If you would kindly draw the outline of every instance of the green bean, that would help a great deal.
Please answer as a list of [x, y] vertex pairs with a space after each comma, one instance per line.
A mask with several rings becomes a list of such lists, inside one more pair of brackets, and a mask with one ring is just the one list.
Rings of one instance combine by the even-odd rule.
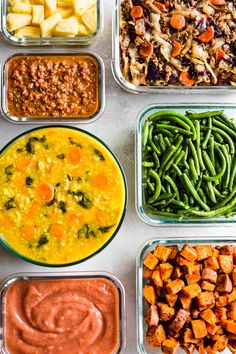
[[236, 125], [234, 124], [233, 120], [227, 117], [223, 112], [223, 110], [219, 116], [221, 119], [233, 129], [235, 130], [236, 129]]
[[207, 184], [208, 189], [206, 190], [208, 190], [208, 194], [210, 199], [213, 203], [216, 203], [216, 199], [213, 187], [211, 181], [208, 181]]
[[190, 157], [189, 162], [190, 171], [192, 175], [194, 181], [198, 180], [198, 175], [196, 171], [196, 168], [195, 167], [193, 158], [191, 158]]
[[168, 171], [177, 157], [179, 156], [181, 155], [179, 155], [182, 149], [182, 146], [180, 146], [173, 155], [169, 161], [166, 165], [164, 170], [166, 171], [164, 172]]
[[191, 114], [190, 117], [192, 119], [201, 119], [213, 117], [220, 115], [223, 111], [208, 111], [210, 112], [195, 113]]
[[188, 156], [188, 151], [189, 149], [188, 144], [186, 144], [184, 149], [185, 155], [185, 160], [187, 160]]
[[153, 152], [153, 156], [156, 168], [157, 170], [160, 166], [160, 161], [158, 156], [156, 152], [154, 150]]
[[161, 177], [164, 170], [164, 168], [171, 157], [175, 152], [176, 151], [176, 147], [175, 146], [171, 146], [166, 152], [163, 156], [163, 160], [162, 160], [159, 172], [160, 177]]
[[235, 184], [234, 188], [233, 188], [231, 193], [225, 198], [224, 199], [224, 200], [219, 203], [218, 203], [217, 207], [222, 207], [226, 205], [234, 196], [236, 193], [236, 186]]
[[183, 200], [184, 204], [188, 205], [189, 204], [189, 200], [187, 194], [184, 193], [183, 196]]
[[184, 203], [178, 200], [174, 200], [174, 198], [170, 203], [170, 204], [180, 208], [183, 209], [189, 209], [189, 205], [187, 205]]
[[197, 153], [194, 145], [192, 141], [193, 140], [188, 139], [188, 143], [192, 154], [192, 156], [194, 160], [195, 167], [196, 169], [197, 175], [200, 175], [200, 169]]
[[215, 141], [214, 143], [214, 138], [212, 135], [209, 140], [209, 156], [213, 166], [215, 167], [215, 158], [214, 147]]
[[159, 155], [161, 154], [160, 150], [157, 148], [152, 139], [152, 132], [154, 127], [152, 126], [150, 126], [149, 129], [148, 137], [148, 141], [153, 150]]
[[160, 211], [153, 208], [148, 207], [148, 208], [151, 212], [153, 215], [157, 215], [165, 217], [178, 218], [179, 220], [180, 216], [180, 215], [176, 213], [173, 213], [165, 211]]
[[147, 167], [154, 167], [155, 163], [154, 165], [154, 162], [148, 161], [143, 161], [142, 164], [142, 166]]
[[226, 172], [224, 178], [223, 184], [223, 188], [227, 188], [229, 184], [230, 178], [231, 167], [231, 163], [227, 149], [225, 145], [222, 145], [221, 148], [226, 160]]
[[161, 194], [158, 199], [159, 200], [167, 199], [171, 197], [172, 197], [172, 193], [163, 193], [165, 194]]
[[171, 126], [163, 124], [156, 124], [157, 129], [158, 128], [162, 128], [173, 131], [176, 133], [180, 133], [190, 136], [194, 134], [191, 131], [185, 130], [181, 128], [175, 126]]
[[236, 158], [234, 158], [232, 162], [232, 170], [230, 178], [229, 186], [229, 190], [232, 191], [234, 182], [236, 175]]
[[205, 170], [205, 166], [202, 158], [202, 154], [200, 146], [200, 123], [197, 119], [195, 122], [196, 138], [196, 150], [199, 162], [199, 167], [200, 165], [201, 170]]
[[[225, 131], [221, 129], [216, 127], [212, 127], [212, 131], [215, 132], [219, 133], [220, 135], [221, 136], [225, 138], [229, 144], [230, 148], [232, 154], [235, 154], [235, 147], [233, 142], [231, 138]], [[207, 127], [202, 127], [202, 129], [207, 130]]]
[[205, 149], [206, 149], [206, 148], [208, 144], [208, 142], [210, 138], [212, 130], [212, 118], [208, 118], [208, 130], [202, 143], [202, 148]]
[[148, 140], [149, 128], [149, 123], [146, 119], [146, 121], [143, 127], [142, 138], [142, 143], [143, 149], [146, 145]]
[[217, 142], [222, 144], [224, 141], [223, 137], [217, 132], [215, 131], [214, 133], [215, 139]]
[[225, 157], [220, 148], [216, 144], [216, 150], [218, 153], [220, 157], [222, 165], [221, 164], [221, 169], [219, 173], [213, 176], [211, 176], [203, 175], [203, 179], [207, 180], [208, 181], [214, 181], [218, 180], [223, 177], [224, 174], [226, 169], [226, 161]]
[[214, 118], [213, 117], [213, 121], [215, 125], [216, 125], [229, 134], [232, 135], [233, 138], [236, 138], [236, 132], [234, 131], [232, 131], [234, 130], [230, 128], [224, 123], [222, 123], [218, 120]]
[[187, 171], [188, 169], [189, 171], [190, 167], [187, 161], [185, 160], [184, 159], [183, 163], [186, 168]]
[[192, 211], [193, 214], [201, 217], [205, 217], [209, 218], [210, 217], [214, 217], [223, 214], [223, 215], [229, 210], [233, 207], [235, 206], [236, 200], [236, 196], [235, 196], [228, 205], [220, 207], [220, 208], [210, 211], [206, 212], [202, 211]]
[[176, 184], [172, 179], [170, 176], [167, 175], [164, 177], [167, 182], [169, 183], [176, 194], [177, 199], [180, 200], [180, 197], [177, 185]]
[[[191, 129], [189, 124], [185, 123], [186, 122], [182, 120], [182, 117], [181, 119], [175, 116], [167, 115], [162, 117], [160, 116], [156, 117], [151, 120], [154, 121], [161, 121], [166, 119], [173, 122], [174, 123], [178, 124], [184, 128], [185, 129], [190, 131]], [[165, 124], [164, 122], [163, 124]]]
[[154, 184], [149, 181], [148, 180], [147, 184], [149, 188], [149, 190], [152, 192], [150, 193], [154, 193], [155, 189]]
[[182, 177], [184, 182], [186, 186], [188, 191], [190, 192], [192, 196], [204, 210], [209, 211], [210, 209], [208, 205], [203, 202], [195, 189], [192, 183], [186, 174], [187, 173], [183, 173]]
[[163, 135], [162, 134], [158, 134], [157, 139], [161, 148], [162, 152], [165, 152], [167, 148], [167, 147], [163, 138]]
[[205, 162], [207, 168], [211, 175], [215, 176], [216, 174], [215, 168], [211, 161], [211, 160], [208, 155], [206, 151], [203, 151], [202, 154], [203, 154], [203, 158]]
[[200, 187], [198, 190], [199, 197], [200, 196], [205, 204], [206, 204], [207, 200], [205, 195], [202, 189]]
[[158, 129], [158, 133], [162, 133], [170, 137], [174, 137], [173, 133], [172, 133], [166, 129], [160, 128]]
[[174, 162], [174, 163], [176, 166], [181, 162], [185, 155], [185, 153], [183, 150], [179, 155]]
[[168, 137], [166, 137], [165, 136], [164, 141], [167, 146], [167, 147], [171, 146], [171, 143]]
[[157, 200], [161, 192], [161, 181], [159, 176], [154, 170], [150, 170], [149, 174], [150, 174], [151, 178], [152, 176], [156, 183], [156, 186], [155, 191], [152, 197], [148, 200], [148, 204], [151, 204]]

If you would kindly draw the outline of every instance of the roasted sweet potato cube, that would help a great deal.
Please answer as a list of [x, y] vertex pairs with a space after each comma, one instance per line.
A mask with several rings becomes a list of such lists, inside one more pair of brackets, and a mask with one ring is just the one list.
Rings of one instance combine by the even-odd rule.
[[219, 251], [221, 255], [233, 255], [235, 253], [235, 249], [234, 245], [225, 245], [219, 248], [221, 249]]
[[154, 249], [154, 254], [157, 259], [162, 262], [166, 262], [168, 258], [171, 253], [172, 250], [168, 247], [167, 247], [160, 245], [158, 246]]
[[233, 256], [231, 255], [219, 255], [218, 259], [220, 267], [220, 270], [227, 274], [228, 274], [232, 273], [233, 269]]
[[202, 264], [201, 263], [195, 264], [189, 263], [189, 264], [184, 266], [184, 273], [187, 274], [193, 274], [197, 271], [201, 272], [202, 268]]
[[183, 347], [184, 351], [188, 354], [193, 354], [195, 349], [195, 348], [194, 344], [184, 344]]
[[158, 263], [158, 259], [151, 253], [149, 253], [146, 257], [143, 262], [144, 264], [148, 269], [152, 270], [156, 267]]
[[153, 272], [154, 271], [149, 269], [145, 267], [144, 266], [143, 272], [143, 276], [146, 280], [147, 279], [151, 278]]
[[231, 333], [236, 334], [236, 322], [230, 320], [230, 321], [227, 322], [226, 326], [226, 330]]
[[189, 265], [193, 265], [193, 263], [184, 258], [179, 255], [177, 255], [176, 260], [177, 263], [181, 266]]
[[190, 313], [187, 311], [183, 309], [179, 309], [174, 319], [168, 327], [170, 331], [174, 333], [178, 333], [183, 327], [188, 320], [190, 316]]
[[227, 319], [227, 309], [224, 307], [218, 307], [214, 309], [214, 312], [216, 317], [216, 321], [219, 322], [220, 322]]
[[[232, 291], [233, 287], [232, 282], [228, 274], [219, 274], [217, 278], [217, 283], [216, 287], [217, 291], [222, 292], [226, 292], [230, 293]], [[225, 257], [229, 257], [227, 256], [222, 256]]]
[[216, 317], [214, 313], [211, 309], [208, 308], [206, 309], [200, 313], [201, 318], [206, 322], [213, 325], [214, 324], [216, 323]]
[[232, 273], [233, 285], [236, 286], [236, 268], [234, 268]]
[[233, 322], [235, 322], [229, 319], [225, 319], [227, 320], [222, 320], [220, 323], [221, 326], [226, 329], [227, 325]]
[[155, 304], [156, 300], [156, 296], [154, 287], [151, 285], [145, 285], [144, 288], [144, 296], [147, 301], [148, 302], [153, 305]]
[[227, 296], [228, 303], [230, 303], [236, 301], [236, 289], [234, 288], [232, 292], [229, 294]]
[[197, 245], [199, 246], [195, 246], [195, 247], [197, 254], [197, 260], [199, 261], [203, 260], [212, 256], [212, 247], [209, 245]]
[[[205, 351], [204, 344], [201, 340], [200, 343], [198, 345], [198, 350], [199, 354], [205, 354]], [[209, 353], [212, 354], [217, 354], [215, 353]]]
[[228, 312], [227, 313], [228, 318], [233, 320], [236, 321], [236, 303], [232, 303], [229, 308]]
[[212, 335], [212, 336], [216, 334], [218, 327], [216, 324], [211, 324], [206, 322], [205, 325], [206, 323], [206, 328], [208, 333]]
[[201, 284], [202, 291], [203, 290], [210, 291], [214, 291], [215, 289], [215, 284], [210, 283], [206, 281], [203, 281]]
[[205, 268], [211, 269], [214, 270], [218, 270], [219, 268], [219, 263], [217, 257], [213, 256], [210, 257], [204, 261], [204, 264]]
[[174, 354], [177, 350], [179, 346], [179, 342], [177, 341], [173, 338], [169, 339], [166, 339], [166, 340], [162, 342], [161, 350], [162, 348], [162, 353], [167, 354]]
[[216, 306], [223, 307], [227, 305], [228, 303], [228, 301], [227, 296], [223, 295], [224, 296], [219, 296], [219, 297], [216, 301]]
[[180, 291], [181, 291], [184, 286], [185, 286], [184, 281], [180, 279], [176, 279], [176, 280], [171, 281], [166, 287], [167, 292], [171, 294], [176, 294]]
[[170, 260], [174, 260], [176, 257], [179, 251], [179, 250], [178, 246], [174, 245], [173, 246], [169, 246], [167, 247], [171, 249], [171, 252], [168, 258]]
[[180, 302], [183, 308], [184, 309], [188, 311], [190, 310], [192, 300], [191, 299], [191, 298], [183, 294], [180, 294], [179, 297]]
[[219, 335], [217, 339], [214, 342], [212, 349], [217, 352], [223, 352], [225, 348], [226, 348], [228, 343], [228, 339], [226, 335]]
[[159, 268], [152, 273], [152, 278], [154, 282], [157, 287], [163, 287], [163, 281], [162, 281]]
[[162, 280], [167, 279], [169, 279], [170, 278], [174, 267], [169, 263], [161, 263], [159, 267]]
[[180, 267], [181, 266], [175, 266], [173, 270], [171, 278], [174, 279], [172, 280], [179, 279], [182, 275], [183, 273]]
[[217, 279], [217, 272], [211, 269], [208, 269], [206, 268], [202, 270], [202, 280], [208, 281], [208, 282], [212, 283], [216, 283]]
[[184, 332], [184, 343], [192, 343], [196, 344], [197, 342], [197, 341], [194, 337], [193, 332], [191, 328], [186, 328], [186, 330]]
[[220, 253], [218, 249], [214, 248], [213, 247], [213, 252], [212, 256], [215, 257], [217, 257], [217, 259]]
[[157, 303], [157, 304], [159, 311], [160, 320], [163, 321], [168, 321], [172, 319], [174, 317], [175, 311], [173, 308], [168, 306], [167, 304], [163, 303]]
[[145, 317], [146, 322], [148, 325], [149, 326], [157, 326], [159, 322], [159, 318], [157, 306], [155, 305], [151, 305], [148, 310], [147, 315]]
[[165, 297], [166, 301], [170, 307], [174, 307], [176, 303], [176, 302], [178, 299], [178, 295], [174, 295], [170, 294], [166, 293], [168, 294], [165, 294]]
[[150, 345], [150, 346], [155, 347], [161, 347], [163, 341], [166, 340], [166, 336], [164, 328], [160, 323], [157, 327], [153, 326], [148, 329], [146, 335], [146, 337]]
[[196, 283], [186, 286], [182, 289], [182, 293], [192, 299], [193, 298], [198, 296], [201, 292], [201, 288], [198, 283]]
[[205, 309], [209, 307], [210, 308], [214, 306], [215, 302], [215, 300], [213, 292], [206, 291], [204, 292], [200, 292], [202, 293], [197, 296], [197, 302], [200, 310], [201, 310]]
[[181, 257], [182, 257], [189, 261], [190, 262], [195, 262], [195, 261], [197, 258], [197, 253], [194, 247], [191, 246], [187, 244], [185, 244], [182, 249], [180, 253]]
[[199, 270], [196, 270], [194, 271], [190, 274], [186, 274], [185, 277], [187, 281], [188, 285], [189, 285], [199, 282], [201, 279], [201, 275]]
[[205, 323], [205, 321], [201, 320], [192, 320], [191, 323], [193, 332], [196, 339], [200, 339], [206, 337], [207, 335], [207, 331]]

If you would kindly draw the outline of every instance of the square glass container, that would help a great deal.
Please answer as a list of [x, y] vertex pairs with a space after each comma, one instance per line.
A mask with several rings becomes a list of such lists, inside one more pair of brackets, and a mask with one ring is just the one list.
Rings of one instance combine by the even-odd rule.
[[236, 106], [228, 104], [223, 105], [211, 104], [191, 104], [181, 103], [173, 104], [160, 103], [148, 105], [140, 112], [137, 119], [136, 136], [135, 142], [136, 156], [136, 210], [141, 219], [148, 224], [154, 226], [162, 226], [170, 224], [178, 224], [182, 225], [191, 224], [196, 224], [204, 226], [208, 225], [225, 223], [223, 224], [231, 224], [236, 223], [236, 214], [232, 217], [226, 218], [222, 216], [211, 218], [186, 218], [182, 219], [170, 218], [166, 218], [162, 216], [156, 216], [151, 214], [146, 208], [142, 188], [142, 129], [147, 118], [152, 114], [161, 110], [173, 110], [179, 113], [184, 113], [188, 110], [192, 110], [196, 112], [205, 112], [209, 110], [215, 111], [220, 110], [224, 110], [225, 114], [236, 121]]
[[40, 45], [89, 45], [97, 39], [101, 33], [103, 29], [103, 0], [97, 0], [97, 26], [95, 32], [88, 36], [82, 37], [58, 37], [36, 38], [18, 38], [8, 31], [6, 18], [8, 13], [7, 9], [9, 5], [9, 0], [1, 0], [1, 22], [0, 20], [1, 27], [1, 31], [5, 39], [14, 45], [22, 46], [35, 45], [33, 46]]
[[[161, 354], [162, 352], [160, 348], [152, 348], [149, 344], [145, 337], [147, 326], [144, 317], [146, 314], [148, 309], [148, 305], [146, 301], [143, 296], [143, 288], [147, 282], [146, 281], [143, 276], [143, 261], [147, 255], [149, 253], [154, 250], [155, 247], [159, 245], [168, 246], [178, 245], [180, 249], [186, 243], [192, 246], [203, 244], [210, 244], [213, 246], [222, 245], [235, 245], [236, 237], [229, 237], [223, 240], [223, 236], [215, 236], [213, 240], [203, 236], [193, 240], [189, 237], [182, 237], [181, 240], [176, 239], [167, 237], [164, 239], [153, 239], [145, 242], [141, 247], [138, 252], [136, 263], [136, 308], [137, 330], [137, 343], [138, 349], [140, 354]], [[225, 349], [224, 354], [229, 353], [229, 349]]]
[[11, 275], [3, 281], [0, 285], [0, 310], [1, 308], [0, 317], [0, 353], [5, 354], [11, 354], [6, 350], [5, 329], [6, 303], [6, 293], [9, 287], [19, 280], [28, 281], [32, 280], [39, 281], [48, 281], [63, 280], [92, 279], [103, 279], [113, 284], [117, 290], [118, 296], [118, 303], [119, 325], [118, 323], [119, 331], [118, 336], [119, 342], [117, 348], [113, 354], [117, 354], [123, 352], [126, 345], [126, 320], [125, 297], [125, 293], [123, 285], [117, 277], [110, 273], [101, 271], [93, 271], [95, 272], [89, 271], [91, 272], [72, 272], [44, 273], [40, 272], [24, 273], [18, 273]]
[[236, 86], [194, 86], [190, 87], [184, 86], [141, 86], [135, 85], [128, 81], [124, 76], [121, 69], [121, 54], [119, 41], [120, 37], [121, 4], [124, 0], [114, 0], [113, 19], [113, 42], [112, 65], [112, 69], [114, 77], [120, 87], [129, 92], [138, 94], [145, 93], [151, 94], [152, 93], [188, 93], [218, 93], [220, 94], [232, 92], [232, 93], [236, 91]]
[[[3, 60], [1, 68], [1, 110], [4, 117], [6, 119], [12, 123], [19, 124], [36, 124], [73, 123], [89, 123], [93, 122], [99, 118], [103, 114], [105, 107], [105, 68], [104, 63], [101, 57], [95, 53], [90, 51], [82, 50], [78, 50], [74, 49], [70, 54], [66, 49], [61, 49], [52, 53], [48, 53], [47, 49], [32, 49], [29, 51], [25, 51], [21, 50], [16, 53], [15, 52], [9, 55]], [[9, 61], [15, 57], [19, 57], [20, 56], [24, 57], [27, 56], [42, 56], [54, 57], [63, 56], [67, 57], [80, 56], [88, 56], [92, 58], [96, 61], [98, 69], [98, 107], [95, 113], [88, 117], [74, 117], [52, 118], [54, 117], [46, 118], [43, 117], [39, 118], [19, 117], [11, 115], [8, 109], [7, 98], [8, 76], [7, 69]]]

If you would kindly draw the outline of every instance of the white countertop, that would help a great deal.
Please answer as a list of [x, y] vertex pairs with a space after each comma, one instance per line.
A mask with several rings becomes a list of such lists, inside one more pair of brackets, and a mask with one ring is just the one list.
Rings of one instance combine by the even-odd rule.
[[[67, 268], [67, 270], [85, 271], [102, 270], [114, 273], [122, 282], [125, 288], [126, 294], [127, 322], [127, 345], [124, 354], [137, 354], [136, 335], [135, 276], [135, 262], [138, 249], [146, 240], [157, 237], [179, 237], [188, 236], [192, 239], [204, 235], [210, 238], [217, 235], [223, 238], [230, 236], [236, 236], [236, 226], [183, 227], [169, 226], [156, 228], [147, 225], [139, 219], [135, 209], [135, 172], [134, 135], [136, 124], [136, 117], [139, 111], [147, 104], [165, 102], [186, 102], [191, 103], [195, 102], [236, 103], [236, 95], [173, 95], [162, 94], [139, 96], [127, 93], [119, 88], [112, 75], [111, 68], [112, 42], [112, 5], [114, 0], [104, 0], [105, 17], [103, 34], [91, 49], [98, 53], [103, 58], [106, 68], [106, 107], [103, 116], [94, 123], [82, 126], [82, 128], [96, 135], [105, 141], [118, 156], [124, 168], [127, 177], [129, 194], [127, 213], [122, 227], [116, 237], [103, 252], [82, 264]], [[24, 271], [51, 271], [52, 269], [32, 265], [16, 258], [0, 245], [0, 281], [12, 273]], [[21, 132], [26, 131], [32, 127], [28, 125], [13, 125], [0, 118], [0, 147]], [[17, 52], [18, 48], [7, 44], [0, 34], [0, 61], [12, 51]], [[48, 48], [49, 53], [55, 49]]]

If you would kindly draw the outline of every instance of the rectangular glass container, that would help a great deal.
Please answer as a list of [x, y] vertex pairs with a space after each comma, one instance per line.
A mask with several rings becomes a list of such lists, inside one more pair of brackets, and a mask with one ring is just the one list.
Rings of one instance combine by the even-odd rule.
[[[180, 249], [186, 243], [192, 246], [202, 244], [210, 244], [213, 246], [222, 245], [235, 245], [236, 237], [227, 237], [227, 239], [222, 240], [224, 236], [215, 236], [214, 239], [209, 239], [205, 236], [193, 240], [189, 237], [182, 237], [181, 240], [176, 239], [167, 237], [164, 239], [153, 239], [145, 242], [141, 247], [138, 252], [136, 263], [136, 308], [137, 330], [137, 343], [138, 349], [140, 354], [161, 354], [162, 352], [160, 348], [152, 348], [149, 344], [145, 337], [147, 326], [144, 317], [147, 311], [148, 307], [147, 303], [143, 296], [143, 288], [147, 282], [143, 277], [143, 261], [147, 255], [149, 253], [154, 250], [155, 247], [159, 245], [168, 246], [178, 245]], [[222, 353], [229, 353], [228, 348]]]
[[182, 225], [191, 224], [196, 224], [204, 226], [208, 225], [225, 223], [223, 224], [231, 224], [236, 223], [236, 215], [232, 217], [227, 218], [220, 216], [212, 218], [193, 219], [193, 218], [178, 219], [152, 215], [145, 206], [142, 190], [142, 128], [147, 118], [152, 114], [158, 111], [166, 109], [173, 110], [179, 113], [185, 113], [186, 110], [193, 110], [196, 112], [204, 112], [210, 110], [216, 111], [217, 110], [224, 110], [225, 114], [236, 121], [236, 106], [228, 104], [223, 105], [211, 104], [193, 104], [179, 103], [173, 104], [160, 103], [148, 105], [140, 112], [137, 119], [136, 136], [135, 142], [136, 156], [136, 210], [141, 219], [148, 224], [154, 226], [161, 226], [171, 224], [178, 224]]
[[[4, 117], [6, 119], [12, 123], [19, 124], [38, 124], [69, 123], [89, 123], [93, 122], [99, 118], [103, 114], [105, 107], [105, 68], [104, 63], [101, 57], [93, 52], [84, 50], [78, 50], [74, 49], [72, 52], [68, 53], [68, 51], [64, 49], [61, 49], [52, 53], [48, 53], [46, 49], [33, 49], [29, 51], [25, 51], [21, 50], [16, 53], [15, 52], [3, 60], [1, 68], [1, 110]], [[92, 115], [88, 117], [74, 117], [52, 118], [54, 117], [46, 118], [39, 118], [19, 117], [11, 115], [8, 109], [7, 98], [7, 84], [8, 80], [7, 67], [8, 63], [12, 58], [21, 56], [23, 57], [28, 55], [31, 56], [47, 56], [51, 57], [64, 56], [66, 57], [71, 56], [89, 56], [95, 60], [97, 64], [98, 70], [98, 108], [96, 112]]]
[[119, 43], [120, 33], [121, 5], [123, 0], [114, 0], [113, 19], [113, 42], [112, 65], [112, 69], [114, 77], [118, 84], [125, 90], [129, 92], [138, 94], [145, 93], [151, 94], [152, 93], [188, 93], [218, 93], [220, 94], [232, 92], [232, 93], [236, 91], [236, 86], [194, 86], [190, 87], [184, 86], [141, 86], [135, 85], [128, 81], [124, 76], [121, 69], [121, 58], [120, 45]]
[[119, 346], [113, 354], [123, 353], [126, 343], [126, 328], [125, 297], [125, 293], [123, 285], [117, 277], [110, 273], [101, 271], [102, 272], [94, 271], [95, 272], [89, 271], [91, 272], [66, 272], [50, 273], [52, 272], [44, 273], [40, 272], [24, 273], [18, 273], [11, 275], [3, 281], [0, 285], [0, 310], [1, 308], [0, 317], [0, 353], [5, 354], [10, 354], [7, 350], [5, 344], [4, 324], [5, 318], [5, 298], [7, 289], [18, 280], [37, 280], [41, 281], [45, 280], [50, 281], [58, 280], [83, 279], [95, 279], [97, 278], [106, 280], [114, 284], [118, 291], [119, 305], [118, 309], [119, 313]]
[[7, 8], [9, 5], [9, 0], [1, 0], [1, 12], [0, 10], [1, 16], [1, 22], [0, 20], [1, 27], [1, 31], [5, 39], [14, 45], [23, 46], [34, 45], [89, 45], [97, 39], [101, 33], [103, 29], [103, 0], [97, 0], [97, 27], [94, 33], [88, 36], [84, 37], [59, 37], [37, 38], [19, 38], [15, 37], [12, 33], [8, 31], [6, 17], [7, 19]]

